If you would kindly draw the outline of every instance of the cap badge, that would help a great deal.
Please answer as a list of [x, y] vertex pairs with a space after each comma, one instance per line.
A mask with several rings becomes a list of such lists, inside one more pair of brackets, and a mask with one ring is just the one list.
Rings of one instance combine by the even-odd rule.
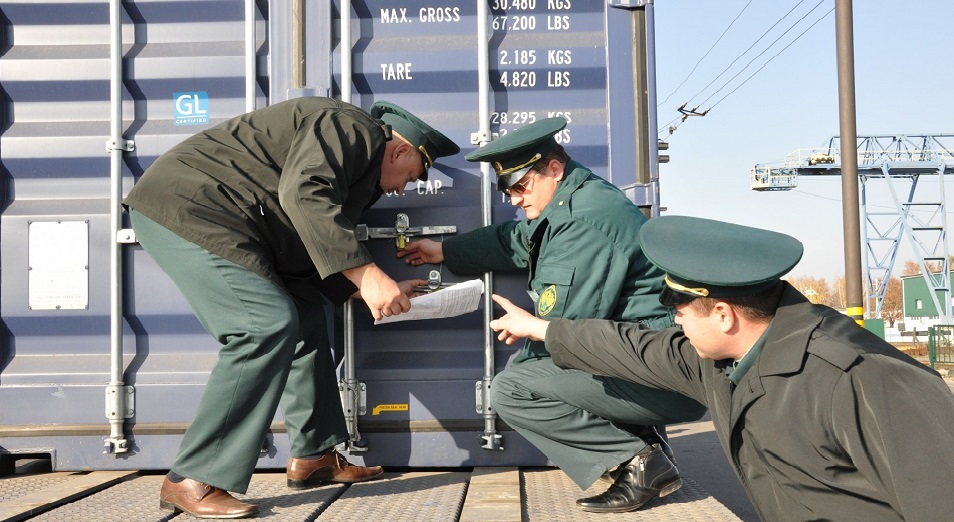
[[419, 150], [423, 155], [425, 159], [425, 163], [427, 167], [431, 167], [433, 165], [433, 161], [431, 157], [423, 145], [419, 145], [418, 148]]

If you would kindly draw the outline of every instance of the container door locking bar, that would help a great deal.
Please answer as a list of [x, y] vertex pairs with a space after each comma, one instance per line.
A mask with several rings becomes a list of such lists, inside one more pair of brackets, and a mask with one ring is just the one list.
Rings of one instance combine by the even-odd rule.
[[356, 225], [355, 234], [359, 241], [364, 241], [369, 239], [388, 238], [395, 238], [396, 247], [400, 250], [404, 249], [409, 238], [417, 236], [445, 234], [446, 233], [456, 233], [456, 226], [411, 227], [409, 224], [409, 219], [407, 215], [399, 212], [394, 228], [372, 228], [362, 224]]
[[441, 273], [437, 270], [431, 270], [429, 273], [428, 282], [426, 286], [416, 286], [413, 290], [420, 293], [429, 293], [452, 286], [457, 283], [441, 283]]
[[[368, 451], [367, 441], [362, 440], [358, 427], [358, 416], [366, 414], [366, 384], [357, 380], [354, 362], [354, 331], [352, 305], [349, 301], [344, 304], [344, 375], [339, 384], [339, 390], [345, 415], [345, 420], [349, 435], [347, 446], [349, 452]], [[360, 241], [366, 241], [371, 239], [394, 238], [397, 249], [404, 249], [410, 237], [456, 233], [456, 226], [411, 227], [407, 214], [398, 213], [394, 228], [370, 227], [364, 224], [355, 225], [355, 236]], [[433, 291], [448, 285], [441, 283], [439, 271], [431, 271], [426, 291]]]

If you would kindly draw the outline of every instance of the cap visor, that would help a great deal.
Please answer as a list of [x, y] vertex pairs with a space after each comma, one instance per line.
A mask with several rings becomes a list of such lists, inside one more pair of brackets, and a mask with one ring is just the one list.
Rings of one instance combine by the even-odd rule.
[[527, 167], [502, 176], [498, 176], [497, 181], [497, 187], [499, 191], [504, 192], [510, 189], [514, 185], [520, 182], [525, 177], [532, 167]]
[[659, 302], [665, 306], [674, 307], [680, 304], [687, 303], [697, 298], [698, 296], [676, 291], [669, 286], [664, 287], [659, 296]]

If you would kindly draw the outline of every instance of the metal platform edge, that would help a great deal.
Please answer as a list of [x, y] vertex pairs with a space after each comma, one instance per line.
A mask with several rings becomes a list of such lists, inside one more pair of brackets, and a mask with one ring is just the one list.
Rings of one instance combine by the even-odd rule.
[[[0, 503], [0, 522], [15, 522], [27, 519], [37, 514], [90, 495], [137, 475], [137, 471], [94, 471], [90, 472], [64, 472], [49, 474], [45, 476], [68, 476], [69, 480], [62, 481], [20, 497]], [[3, 479], [5, 480], [16, 480], [16, 476]]]
[[[255, 473], [248, 492], [236, 497], [260, 506], [259, 520], [291, 521], [312, 520], [342, 521], [423, 519], [449, 522], [620, 521], [682, 520], [737, 521], [742, 520], [691, 479], [684, 476], [682, 489], [664, 498], [655, 499], [638, 510], [626, 513], [598, 514], [584, 512], [575, 505], [575, 498], [601, 493], [609, 484], [599, 482], [583, 492], [557, 467], [475, 467], [471, 471], [459, 470], [388, 472], [379, 480], [349, 485], [331, 484], [303, 492], [286, 490], [284, 473]], [[0, 478], [0, 513], [0, 522], [12, 522], [30, 519], [45, 520], [90, 520], [90, 513], [105, 514], [103, 506], [114, 506], [122, 512], [118, 517], [111, 514], [109, 520], [193, 520], [184, 514], [161, 513], [157, 500], [161, 475], [141, 475], [134, 471], [98, 471], [94, 472], [56, 472]]]

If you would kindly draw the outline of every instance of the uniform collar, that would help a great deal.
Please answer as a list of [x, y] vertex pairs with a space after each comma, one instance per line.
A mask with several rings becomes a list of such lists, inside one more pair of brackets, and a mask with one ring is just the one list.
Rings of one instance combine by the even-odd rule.
[[566, 164], [564, 171], [564, 179], [559, 182], [553, 198], [538, 218], [531, 222], [531, 232], [543, 223], [548, 221], [551, 215], [568, 209], [571, 197], [590, 176], [591, 172], [576, 161], [572, 160]]
[[782, 282], [785, 286], [773, 322], [772, 330], [767, 339], [758, 366], [759, 375], [779, 375], [796, 373], [802, 369], [811, 336], [822, 321], [822, 315], [805, 297], [787, 282]]
[[772, 322], [757, 340], [742, 358], [726, 366], [726, 375], [733, 384], [737, 385], [740, 381], [759, 358], [762, 351], [772, 331]]

